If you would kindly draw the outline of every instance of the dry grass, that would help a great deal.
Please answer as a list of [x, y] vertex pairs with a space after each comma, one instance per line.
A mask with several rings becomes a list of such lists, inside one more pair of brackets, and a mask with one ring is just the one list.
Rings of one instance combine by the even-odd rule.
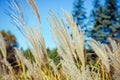
[[37, 6], [35, 2], [35, 0], [27, 0], [28, 3], [31, 7], [39, 23], [42, 23], [40, 21], [40, 17], [39, 12], [37, 8]]
[[[49, 11], [50, 16], [47, 19], [49, 23], [51, 29], [51, 33], [52, 33], [54, 38], [54, 42], [55, 42], [57, 47], [57, 51], [60, 57], [60, 63], [57, 65], [53, 64], [55, 63], [50, 59], [49, 60], [48, 54], [46, 50], [44, 39], [41, 32], [38, 27], [29, 27], [22, 22], [26, 23], [24, 20], [23, 12], [20, 6], [15, 0], [11, 3], [10, 2], [10, 6], [12, 9], [12, 14], [10, 11], [11, 16], [10, 16], [13, 21], [21, 31], [24, 35], [30, 44], [30, 49], [35, 60], [32, 62], [25, 57], [22, 51], [19, 50], [15, 48], [17, 63], [20, 65], [15, 65], [20, 67], [20, 68], [17, 74], [15, 72], [10, 64], [6, 59], [6, 46], [4, 41], [2, 35], [0, 35], [0, 52], [1, 50], [0, 57], [0, 80], [113, 80], [120, 80], [120, 59], [119, 61], [120, 53], [120, 45], [113, 40], [109, 39], [110, 44], [109, 45], [105, 45], [100, 43], [93, 40], [89, 41], [89, 44], [95, 52], [97, 54], [98, 58], [95, 62], [94, 64], [87, 64], [86, 57], [87, 59], [86, 54], [88, 54], [84, 52], [84, 37], [82, 31], [79, 32], [75, 23], [72, 18], [72, 15], [68, 14], [67, 12], [63, 10], [64, 18], [58, 17], [51, 11]], [[38, 17], [38, 21], [40, 20], [39, 18], [38, 11], [35, 4], [34, 0], [28, 0], [28, 2], [31, 6], [34, 11], [36, 16]], [[69, 26], [70, 31], [65, 27]], [[13, 14], [16, 10], [18, 14]], [[57, 68], [61, 65], [60, 69]], [[15, 7], [15, 8], [12, 7], [16, 6]], [[73, 36], [70, 35], [72, 34]]]

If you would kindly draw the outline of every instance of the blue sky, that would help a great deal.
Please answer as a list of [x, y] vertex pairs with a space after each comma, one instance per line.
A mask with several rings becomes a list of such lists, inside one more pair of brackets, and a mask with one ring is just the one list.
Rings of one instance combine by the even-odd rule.
[[[46, 19], [46, 17], [48, 17], [49, 16], [48, 11], [50, 9], [56, 13], [62, 14], [62, 10], [61, 10], [62, 8], [70, 13], [72, 13], [73, 8], [73, 4], [74, 0], [36, 0], [36, 2], [38, 6], [38, 8], [40, 15], [42, 26], [42, 31], [45, 41], [46, 47], [49, 47], [51, 49], [55, 48], [55, 46], [52, 40], [52, 36], [51, 35], [48, 23]], [[10, 22], [11, 21], [9, 17], [5, 14], [4, 13], [4, 9], [8, 9], [7, 8], [8, 5], [7, 4], [8, 0], [0, 0], [0, 25], [1, 23], [0, 27], [0, 30], [11, 31], [11, 33], [15, 35], [19, 44], [20, 49], [22, 46], [25, 50], [27, 47], [27, 42], [20, 32], [19, 32], [17, 28], [13, 26]], [[36, 20], [35, 16], [33, 16], [31, 9], [30, 11], [30, 6], [27, 4], [25, 0], [23, 0], [23, 5], [24, 9], [22, 10], [24, 10], [26, 22], [31, 26], [39, 26], [39, 25]], [[91, 9], [92, 3], [93, 0], [85, 0], [85, 7], [88, 14], [89, 15]], [[18, 1], [20, 0], [16, 0]]]

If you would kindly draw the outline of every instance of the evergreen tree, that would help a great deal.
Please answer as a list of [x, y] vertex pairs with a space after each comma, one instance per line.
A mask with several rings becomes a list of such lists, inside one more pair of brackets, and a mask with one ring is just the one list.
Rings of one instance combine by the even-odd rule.
[[[99, 1], [97, 0], [95, 0], [94, 5], [95, 3], [94, 8], [92, 14], [93, 12], [93, 21], [94, 21], [92, 33], [92, 38], [97, 39], [95, 40], [99, 41], [103, 43], [106, 43], [108, 38], [109, 37], [114, 38], [120, 36], [120, 27], [118, 17], [117, 7], [116, 2], [118, 1], [114, 0], [106, 0], [105, 4], [107, 5], [105, 6], [98, 4]], [[99, 6], [96, 6], [97, 5]]]
[[[85, 38], [85, 48], [88, 48], [87, 40], [88, 40], [90, 30], [89, 29], [87, 24], [87, 20], [86, 11], [84, 7], [84, 0], [75, 0], [75, 2], [73, 4], [74, 8], [73, 6], [73, 11], [72, 12], [73, 18], [76, 23], [77, 27], [79, 31], [82, 30], [84, 34]], [[71, 35], [72, 37], [72, 34]]]
[[91, 16], [91, 20], [93, 23], [93, 27], [91, 36], [93, 36], [91, 37], [98, 41], [104, 41], [105, 39], [104, 38], [106, 37], [103, 37], [107, 35], [103, 34], [103, 32], [101, 28], [103, 27], [104, 29], [102, 21], [106, 16], [105, 14], [104, 16], [104, 9], [102, 5], [100, 4], [100, 0], [94, 0], [94, 2], [93, 6], [94, 4]]
[[72, 4], [74, 5], [72, 14], [73, 16], [73, 18], [76, 23], [78, 27], [78, 29], [81, 28], [84, 32], [87, 28], [86, 27], [88, 26], [85, 25], [86, 15], [86, 14], [84, 6], [84, 0], [77, 0]]
[[109, 17], [106, 21], [107, 21], [111, 24], [105, 25], [110, 28], [110, 32], [109, 37], [114, 38], [120, 38], [120, 25], [119, 18], [120, 12], [119, 14], [117, 2], [119, 1], [116, 0], [106, 0], [106, 3], [104, 4], [108, 4], [106, 6], [106, 15], [110, 16]]

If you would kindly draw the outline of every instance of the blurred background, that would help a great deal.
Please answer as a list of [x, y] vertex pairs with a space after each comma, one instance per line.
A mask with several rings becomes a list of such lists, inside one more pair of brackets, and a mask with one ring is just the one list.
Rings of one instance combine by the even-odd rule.
[[[62, 9], [66, 10], [67, 11], [71, 14], [72, 14], [73, 18], [77, 25], [79, 31], [81, 28], [83, 32], [84, 32], [86, 44], [89, 39], [94, 38], [94, 39], [103, 43], [107, 43], [108, 37], [114, 38], [117, 41], [119, 41], [120, 37], [120, 1], [118, 0], [43, 0], [35, 0], [40, 14], [41, 23], [43, 23], [40, 26], [38, 22], [37, 22], [33, 13], [28, 5], [26, 0], [15, 0], [19, 3], [21, 3], [25, 18], [26, 23], [33, 27], [35, 26], [39, 26], [41, 27], [45, 42], [46, 46], [46, 48], [48, 48], [51, 50], [55, 48], [55, 44], [53, 43], [52, 36], [50, 32], [50, 28], [46, 19], [49, 15], [48, 10], [51, 9], [52, 11], [61, 15], [63, 15], [62, 13]], [[25, 39], [25, 38], [21, 33], [15, 26], [12, 22], [10, 18], [7, 14], [7, 10], [8, 12], [11, 10], [8, 4], [13, 0], [0, 0], [0, 31], [3, 35], [5, 38], [5, 40], [8, 45], [8, 47], [17, 47], [24, 50], [28, 49], [28, 45], [26, 40]]]

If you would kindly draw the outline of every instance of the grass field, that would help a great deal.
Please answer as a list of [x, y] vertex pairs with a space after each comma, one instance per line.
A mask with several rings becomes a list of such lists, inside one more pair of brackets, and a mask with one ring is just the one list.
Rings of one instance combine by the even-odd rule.
[[[57, 16], [51, 11], [47, 11], [49, 12], [49, 16], [47, 19], [48, 23], [49, 23], [52, 35], [53, 35], [54, 41], [57, 47], [57, 52], [60, 58], [60, 62], [57, 66], [48, 56], [48, 55], [45, 44], [43, 35], [39, 27], [30, 27], [26, 25], [22, 24], [24, 23], [22, 12], [19, 5], [15, 2], [12, 3], [14, 4], [10, 4], [11, 7], [15, 5], [17, 6], [12, 10], [14, 11], [12, 12], [16, 11], [20, 14], [11, 14], [11, 16], [10, 16], [18, 27], [19, 27], [21, 31], [29, 42], [31, 46], [30, 50], [34, 59], [32, 62], [31, 59], [27, 59], [24, 55], [22, 51], [16, 48], [15, 49], [15, 55], [18, 65], [12, 66], [11, 65], [7, 60], [6, 46], [3, 38], [1, 34], [0, 37], [0, 52], [1, 50], [0, 59], [0, 80], [120, 80], [120, 45], [113, 40], [109, 38], [109, 45], [102, 44], [92, 39], [93, 40], [88, 41], [89, 45], [95, 53], [98, 56], [94, 62], [89, 61], [88, 63], [87, 60], [87, 54], [89, 54], [85, 52], [84, 43], [84, 39], [83, 32], [81, 31], [79, 32], [75, 23], [72, 18], [72, 15], [63, 10], [64, 17]], [[40, 16], [37, 10], [37, 7], [34, 1], [35, 0], [27, 0], [29, 5], [30, 5], [39, 23], [41, 24], [40, 20]], [[69, 26], [70, 31], [69, 32], [67, 28]], [[17, 70], [13, 68], [18, 67]], [[72, 33], [72, 37], [70, 33]]]

